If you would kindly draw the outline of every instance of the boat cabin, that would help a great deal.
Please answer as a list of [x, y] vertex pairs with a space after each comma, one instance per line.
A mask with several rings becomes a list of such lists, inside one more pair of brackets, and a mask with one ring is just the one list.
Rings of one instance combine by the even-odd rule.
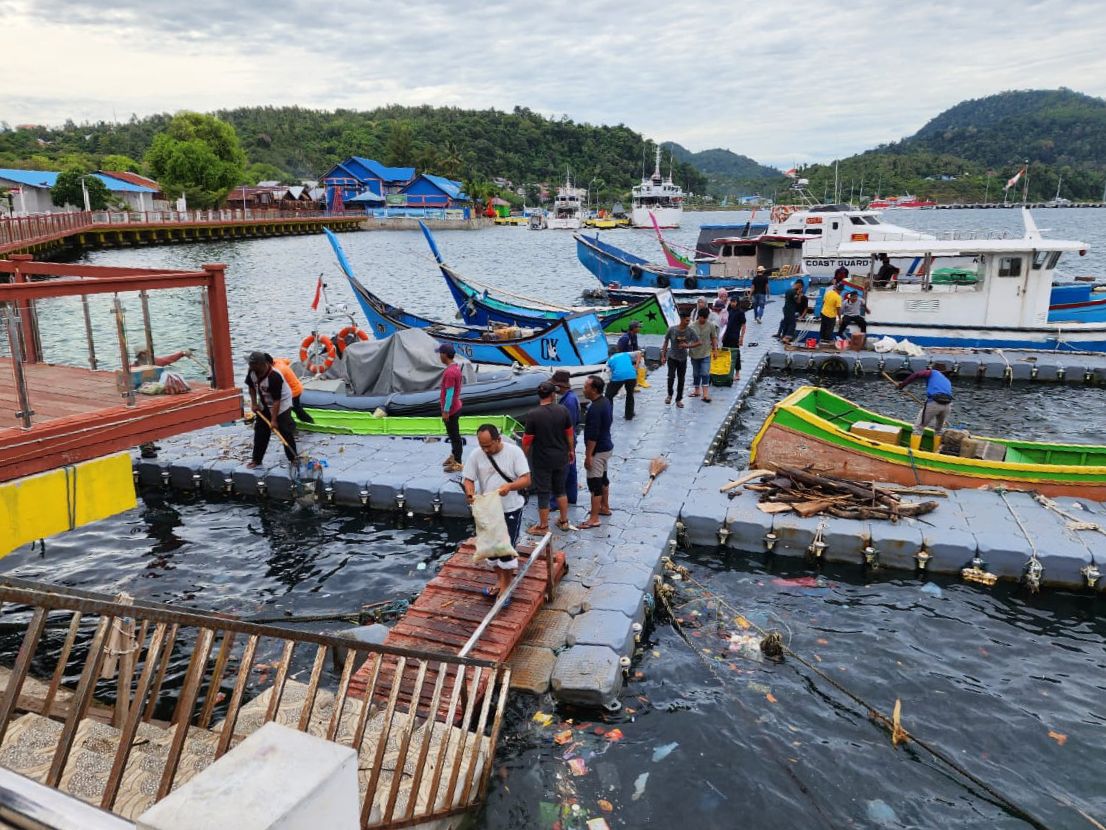
[[[841, 256], [867, 258], [868, 266], [864, 278], [854, 271], [853, 281], [866, 285], [870, 320], [930, 327], [1032, 328], [1047, 325], [1054, 270], [1064, 252], [1086, 253], [1087, 244], [1075, 241], [1051, 240], [1029, 235], [1019, 239], [955, 240], [928, 240], [893, 242], [850, 242], [840, 245]], [[883, 259], [920, 258], [921, 266], [912, 274], [879, 277]]]

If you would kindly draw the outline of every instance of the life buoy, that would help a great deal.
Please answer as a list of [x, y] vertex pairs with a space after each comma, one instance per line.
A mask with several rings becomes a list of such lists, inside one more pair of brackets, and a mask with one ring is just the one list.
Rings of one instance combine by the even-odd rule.
[[630, 269], [630, 274], [633, 279], [638, 280], [642, 279], [642, 270], [640, 266], [636, 265], [631, 265], [629, 271]]
[[[300, 360], [312, 374], [321, 374], [331, 367], [336, 357], [337, 352], [331, 339], [325, 335], [319, 335], [311, 334], [302, 341], [299, 356]], [[316, 344], [320, 344], [325, 350], [325, 357], [319, 362], [315, 362], [317, 355], [315, 348]]]
[[689, 290], [693, 290], [698, 287], [698, 283], [697, 278], [693, 275], [689, 275], [684, 278], [684, 287]]
[[657, 283], [659, 287], [664, 288], [668, 288], [670, 285], [670, 279], [668, 275], [664, 274], [659, 274], [657, 277]]
[[351, 325], [345, 327], [338, 332], [337, 338], [345, 344], [352, 342], [349, 338], [354, 337], [360, 340], [365, 341], [369, 340], [369, 334], [355, 325]]

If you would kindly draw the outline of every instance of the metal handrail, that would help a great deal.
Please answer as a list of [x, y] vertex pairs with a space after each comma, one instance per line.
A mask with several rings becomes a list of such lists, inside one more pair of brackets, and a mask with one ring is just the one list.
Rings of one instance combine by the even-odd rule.
[[77, 798], [41, 784], [4, 768], [0, 767], [0, 825], [25, 830], [135, 830], [134, 824], [120, 817], [97, 808]]
[[[548, 546], [553, 534], [547, 532], [539, 544], [530, 555], [525, 565], [521, 568], [507, 588], [498, 598], [489, 610], [479, 625], [458, 653], [458, 658], [466, 658], [478, 641], [491, 622], [505, 605], [516, 587], [520, 584], [531, 566]], [[550, 575], [552, 571], [553, 553], [551, 549], [547, 553], [547, 558], [550, 564]]]

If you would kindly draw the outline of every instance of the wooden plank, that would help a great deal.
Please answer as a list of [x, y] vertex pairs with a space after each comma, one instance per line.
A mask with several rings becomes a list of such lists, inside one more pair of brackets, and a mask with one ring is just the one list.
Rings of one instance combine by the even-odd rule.
[[[491, 606], [481, 590], [494, 585], [495, 572], [472, 561], [472, 545], [464, 542], [426, 587], [385, 639], [385, 644], [455, 654], [477, 628]], [[475, 651], [483, 659], [505, 662], [522, 637], [530, 622], [544, 604], [547, 570], [535, 564], [512, 594], [512, 602], [489, 624]], [[427, 716], [436, 707], [438, 718], [449, 718], [448, 703], [433, 695], [439, 669], [435, 665], [429, 668], [416, 700], [416, 673], [414, 665], [397, 678], [397, 660], [387, 656], [382, 660], [372, 697], [378, 705], [386, 705], [398, 684], [395, 699], [400, 712], [415, 706], [420, 717]], [[363, 698], [375, 665], [375, 659], [369, 658], [350, 680], [350, 695]], [[564, 553], [556, 552], [554, 579], [559, 581], [565, 571]], [[475, 690], [478, 698], [483, 695], [492, 676], [486, 671]], [[451, 682], [457, 671], [456, 666], [448, 666], [445, 682]]]

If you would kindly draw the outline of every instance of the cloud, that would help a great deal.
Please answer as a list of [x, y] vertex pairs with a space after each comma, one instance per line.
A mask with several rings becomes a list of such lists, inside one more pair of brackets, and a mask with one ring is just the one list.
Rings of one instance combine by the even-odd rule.
[[1094, 95], [1106, 95], [1106, 25], [1089, 0], [979, 0], [972, 4], [893, 5], [879, 0], [763, 6], [645, 0], [630, 7], [607, 4], [488, 2], [464, 5], [446, 0], [311, 3], [307, 2], [116, 0], [110, 5], [62, 0], [0, 0], [10, 66], [33, 67], [0, 92], [0, 117], [10, 122], [55, 123], [168, 111], [270, 104], [366, 109], [390, 103], [509, 109], [517, 105], [593, 123], [623, 123], [654, 138], [675, 140], [694, 151], [720, 145], [775, 165], [831, 159], [904, 137], [956, 102], [1006, 89], [1069, 86]]

